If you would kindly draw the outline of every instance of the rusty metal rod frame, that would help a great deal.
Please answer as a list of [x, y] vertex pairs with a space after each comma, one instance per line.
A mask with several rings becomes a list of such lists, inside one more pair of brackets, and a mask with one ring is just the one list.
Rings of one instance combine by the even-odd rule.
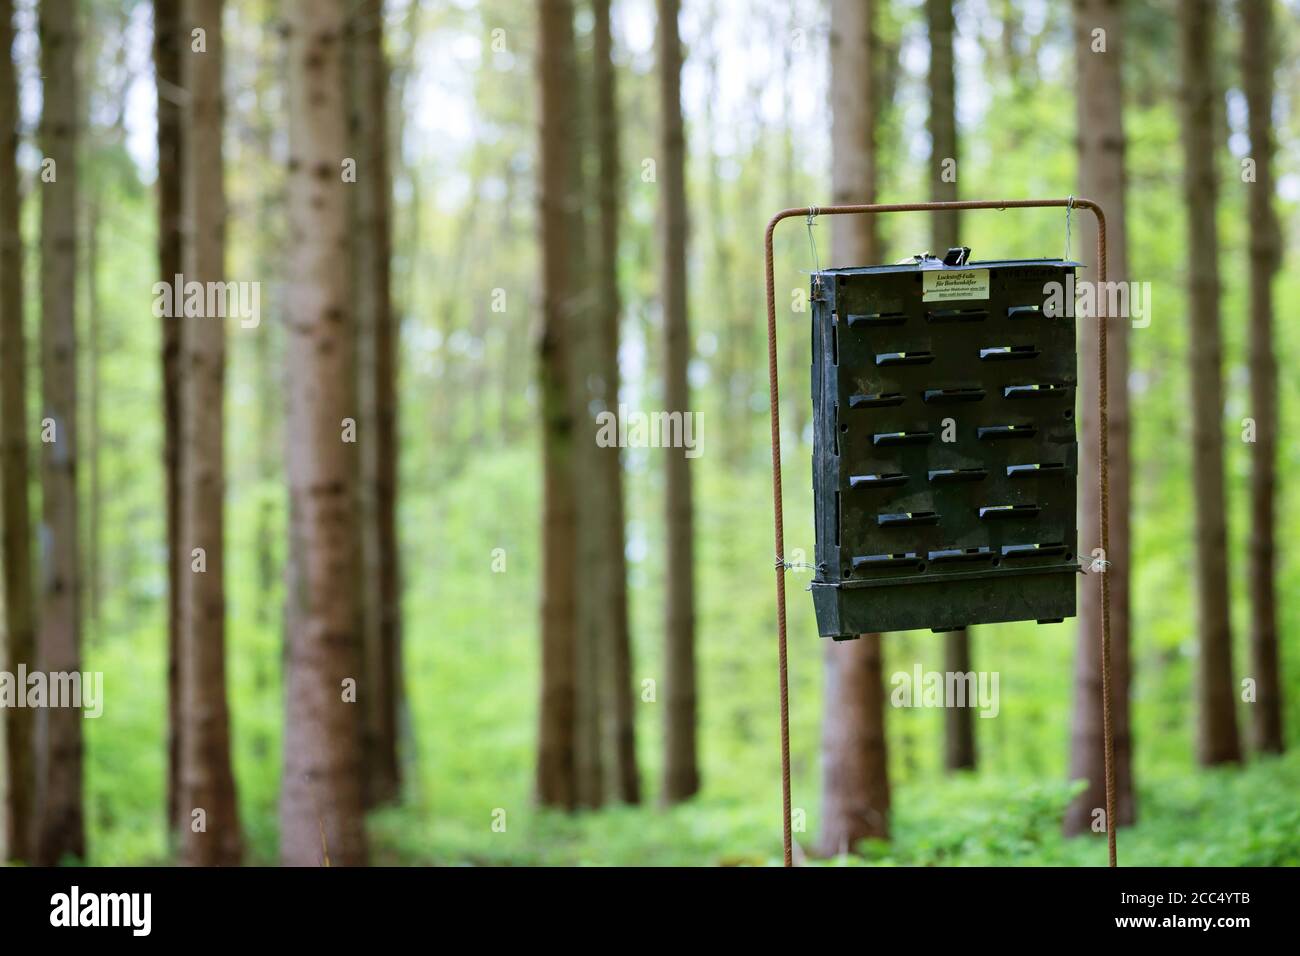
[[[792, 848], [786, 598], [781, 463], [773, 239], [776, 226], [784, 219], [837, 215], [1033, 208], [1078, 208], [1090, 210], [1097, 219], [1097, 282], [1106, 282], [1106, 224], [1103, 209], [1093, 200], [1072, 197], [1063, 199], [928, 202], [896, 204], [860, 204], [787, 208], [773, 215], [765, 230], [765, 258], [774, 515], [782, 767], [784, 866], [793, 866]], [[1108, 576], [1104, 564], [1099, 576], [1102, 608], [1101, 649], [1106, 816], [1109, 866], [1117, 866], [1113, 731], [1112, 724], [1111, 650]], [[1100, 538], [1104, 561], [1109, 552], [1108, 405], [1107, 323], [1104, 316], [1098, 315], [1097, 329], [1099, 356], [1098, 435]]]

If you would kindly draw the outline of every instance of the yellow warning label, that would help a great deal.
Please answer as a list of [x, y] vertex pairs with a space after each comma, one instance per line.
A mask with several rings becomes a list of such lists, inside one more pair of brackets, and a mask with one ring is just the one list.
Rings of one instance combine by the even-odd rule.
[[923, 302], [939, 301], [989, 299], [989, 273], [988, 269], [964, 270], [937, 269], [923, 272]]

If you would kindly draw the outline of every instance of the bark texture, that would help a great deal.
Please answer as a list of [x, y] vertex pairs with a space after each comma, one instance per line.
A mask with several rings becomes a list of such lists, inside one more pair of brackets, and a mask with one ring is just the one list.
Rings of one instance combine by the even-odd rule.
[[[955, 108], [954, 45], [954, 18], [952, 0], [926, 0], [926, 10], [930, 47], [929, 88], [930, 96], [929, 129], [932, 145], [930, 176], [932, 201], [954, 201], [958, 199], [957, 174], [959, 168], [958, 143]], [[945, 768], [951, 771], [973, 769], [976, 765], [973, 707], [951, 707], [944, 710], [945, 742]], [[960, 245], [959, 214], [956, 210], [931, 214], [933, 254], [942, 256], [949, 247]], [[945, 671], [963, 674], [971, 669], [970, 634], [964, 629], [944, 634]]]
[[391, 298], [391, 181], [389, 169], [387, 107], [389, 68], [384, 51], [383, 0], [365, 0], [358, 7], [353, 23], [353, 156], [357, 162], [353, 272], [358, 334], [358, 408], [364, 589], [363, 642], [365, 658], [367, 727], [367, 804], [383, 804], [397, 799], [400, 789], [398, 714], [402, 692], [400, 673], [400, 565], [396, 521], [397, 465], [397, 340]]
[[576, 47], [574, 96], [569, 106], [574, 115], [571, 131], [569, 183], [575, 197], [568, 218], [568, 255], [571, 286], [566, 320], [569, 328], [569, 381], [573, 423], [572, 465], [575, 485], [583, 490], [581, 506], [575, 510], [576, 557], [574, 686], [575, 690], [575, 784], [578, 806], [588, 808], [601, 807], [606, 797], [602, 718], [608, 711], [609, 689], [604, 679], [608, 661], [606, 595], [599, 590], [604, 572], [602, 554], [606, 529], [601, 525], [602, 488], [591, 489], [590, 477], [597, 474], [601, 449], [595, 440], [596, 424], [592, 406], [599, 400], [600, 312], [596, 299], [598, 283], [595, 274], [599, 255], [589, 231], [596, 218], [591, 213], [590, 193], [595, 181], [588, 160], [591, 150], [593, 90], [591, 58], [585, 43]]
[[573, 181], [573, 144], [576, 77], [572, 3], [568, 0], [539, 0], [538, 84], [540, 92], [540, 160], [538, 197], [542, 267], [543, 314], [538, 347], [543, 443], [543, 550], [541, 680], [536, 788], [539, 801], [546, 806], [572, 809], [577, 803], [575, 784], [575, 609], [576, 513], [573, 463], [575, 432], [570, 383], [570, 316], [576, 284], [568, 252], [573, 226], [573, 211], [580, 200]]
[[[597, 448], [594, 523], [603, 535], [601, 542], [597, 589], [602, 598], [601, 633], [605, 671], [601, 678], [607, 688], [602, 707], [606, 745], [605, 762], [609, 794], [626, 803], [638, 803], [641, 797], [636, 757], [632, 655], [627, 586], [624, 495], [619, 447]], [[617, 414], [620, 389], [619, 353], [621, 301], [618, 277], [618, 257], [621, 192], [619, 118], [610, 16], [610, 0], [593, 0], [594, 24], [594, 127], [598, 159], [597, 193], [599, 209], [597, 253], [598, 286], [596, 335], [598, 351], [595, 381], [599, 390], [598, 403]]]
[[[690, 799], [700, 788], [697, 748], [697, 696], [696, 681], [692, 477], [685, 449], [666, 449], [666, 460], [665, 748], [662, 795], [666, 804]], [[664, 394], [665, 411], [690, 415], [690, 394], [687, 376], [691, 347], [687, 308], [687, 275], [686, 248], [688, 231], [685, 180], [686, 145], [680, 94], [682, 52], [678, 23], [680, 0], [658, 0], [658, 71], [660, 112], [660, 162], [658, 174], [662, 198], [660, 230], [661, 254], [661, 289], [666, 342]]]
[[[42, 671], [70, 674], [81, 671], [81, 626], [77, 483], [77, 353], [76, 322], [78, 187], [76, 152], [80, 111], [76, 74], [79, 41], [75, 5], [69, 0], [41, 0], [38, 17], [44, 94], [40, 139], [51, 180], [41, 182], [41, 313], [42, 420], [53, 427], [53, 440], [42, 445], [42, 603], [38, 655]], [[44, 708], [37, 715], [39, 833], [34, 860], [43, 865], [52, 865], [67, 857], [85, 858], [82, 714], [74, 708]]]
[[1284, 748], [1276, 586], [1276, 466], [1279, 430], [1277, 371], [1272, 332], [1273, 318], [1272, 284], [1280, 263], [1281, 237], [1273, 205], [1275, 188], [1272, 167], [1275, 144], [1272, 117], [1276, 41], [1271, 0], [1241, 0], [1242, 27], [1241, 71], [1248, 109], [1251, 155], [1255, 162], [1255, 182], [1248, 186], [1250, 281], [1249, 358], [1250, 375], [1250, 407], [1256, 430], [1252, 449], [1249, 566], [1248, 580], [1251, 605], [1251, 662], [1257, 697], [1251, 708], [1254, 747], [1263, 752], [1280, 753]]
[[[1128, 281], [1125, 152], [1122, 75], [1124, 32], [1122, 6], [1114, 0], [1076, 0], [1074, 14], [1077, 104], [1078, 194], [1099, 202], [1107, 216], [1108, 282]], [[1108, 315], [1108, 438], [1110, 517], [1108, 566], [1112, 647], [1112, 687], [1117, 826], [1135, 822], [1130, 709], [1130, 464], [1128, 368], [1130, 317]], [[1104, 759], [1100, 636], [1101, 630], [1100, 575], [1091, 573], [1080, 577], [1069, 770], [1070, 779], [1087, 781], [1085, 789], [1069, 804], [1063, 821], [1067, 836], [1093, 832], [1094, 810], [1105, 808]], [[1096, 320], [1081, 317], [1077, 323], [1079, 362], [1078, 551], [1088, 568], [1100, 543], [1097, 400], [1099, 361]], [[1077, 216], [1078, 258], [1085, 265], [1080, 278], [1096, 280], [1096, 218], [1087, 213]], [[1093, 30], [1105, 29], [1106, 51], [1094, 50]]]
[[1191, 359], [1192, 462], [1196, 523], [1195, 553], [1198, 606], [1198, 760], [1205, 766], [1240, 760], [1232, 663], [1223, 452], [1223, 394], [1218, 239], [1216, 219], [1218, 188], [1215, 166], [1217, 154], [1216, 103], [1220, 95], [1215, 76], [1214, 34], [1220, 29], [1213, 0], [1186, 0], [1178, 9], [1182, 89], [1182, 136], [1184, 152], [1184, 206], [1187, 216], [1187, 248], [1196, 250], [1187, 285], [1189, 292]]
[[[0, 497], [2, 501], [4, 626], [7, 643], [3, 653], [4, 667], [15, 674], [21, 665], [32, 671], [37, 667], [30, 525], [28, 420], [26, 394], [26, 344], [23, 317], [23, 260], [18, 173], [16, 163], [19, 134], [16, 70], [9, 54], [13, 45], [13, 0], [0, 0]], [[9, 859], [26, 861], [32, 859], [36, 809], [36, 776], [34, 742], [34, 710], [16, 707], [5, 714], [7, 812], [5, 845]]]
[[[876, 121], [880, 97], [875, 70], [875, 0], [831, 0], [830, 56], [832, 129], [831, 190], [834, 204], [870, 203], [876, 195], [877, 171]], [[877, 215], [831, 216], [832, 248], [837, 262], [846, 265], [878, 264], [881, 255]]]
[[888, 838], [890, 795], [884, 717], [885, 700], [881, 634], [868, 634], [851, 641], [824, 640], [825, 670], [824, 709], [822, 728], [823, 785], [819, 853], [828, 856], [855, 852], [861, 840], [869, 838]]
[[290, 499], [284, 759], [281, 799], [281, 859], [287, 865], [364, 865], [368, 855], [363, 823], [361, 746], [365, 712], [346, 693], [347, 684], [358, 680], [361, 650], [358, 629], [358, 545], [354, 446], [342, 440], [343, 419], [354, 416], [344, 384], [353, 371], [354, 331], [348, 266], [348, 199], [341, 172], [347, 145], [345, 91], [342, 58], [346, 22], [344, 0], [294, 0], [288, 4], [290, 152], [288, 186], [291, 255], [287, 340], [288, 396], [286, 430]]
[[[180, 549], [180, 522], [181, 466], [180, 415], [181, 406], [180, 365], [183, 325], [178, 319], [162, 317], [161, 360], [164, 429], [163, 458], [165, 482], [168, 571], [167, 664], [168, 700], [167, 818], [170, 833], [180, 825], [180, 748], [181, 734], [179, 658], [180, 616], [180, 576], [186, 568]], [[183, 200], [181, 182], [182, 123], [180, 106], [182, 37], [179, 20], [182, 5], [172, 0], [154, 0], [154, 56], [157, 90], [158, 207], [158, 254], [160, 281], [170, 284], [183, 268], [181, 222]]]
[[[885, 729], [881, 635], [870, 634], [848, 642], [824, 642], [825, 674], [822, 728], [823, 788], [819, 850], [827, 855], [851, 852], [866, 837], [888, 838], [889, 784]], [[868, 203], [874, 201], [876, 176], [875, 131], [878, 99], [873, 60], [875, 3], [851, 0], [833, 0], [830, 45], [832, 114], [832, 192], [835, 203]], [[864, 265], [880, 262], [880, 244], [874, 216], [841, 216], [832, 218], [833, 255], [836, 265]]]
[[[182, 860], [189, 865], [238, 865], [242, 853], [231, 755], [225, 667], [224, 514], [224, 440], [225, 318], [218, 313], [172, 320], [185, 323], [182, 369], [182, 473], [181, 544], [188, 562], [180, 577], [181, 797]], [[185, 280], [204, 284], [225, 282], [225, 199], [222, 140], [224, 122], [222, 0], [186, 0], [186, 18], [191, 28], [205, 31], [205, 51], [186, 50], [182, 58], [187, 100], [182, 171]]]

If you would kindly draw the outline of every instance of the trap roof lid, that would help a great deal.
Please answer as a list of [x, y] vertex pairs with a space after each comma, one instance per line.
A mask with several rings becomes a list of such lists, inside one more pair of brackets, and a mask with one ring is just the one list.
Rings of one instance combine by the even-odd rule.
[[980, 269], [991, 270], [1029, 266], [1084, 267], [1080, 262], [1058, 258], [1048, 258], [1003, 260], [969, 261], [959, 266], [948, 266], [939, 258], [920, 259], [915, 257], [898, 263], [865, 266], [829, 268], [814, 272], [814, 276], [859, 275], [873, 275], [946, 270], [959, 272]]

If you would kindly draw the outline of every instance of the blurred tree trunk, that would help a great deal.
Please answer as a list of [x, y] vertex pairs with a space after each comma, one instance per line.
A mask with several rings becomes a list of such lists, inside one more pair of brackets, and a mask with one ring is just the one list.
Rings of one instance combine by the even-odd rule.
[[854, 640], [840, 641], [825, 639], [825, 676], [822, 733], [823, 769], [822, 826], [819, 843], [819, 853], [828, 856], [854, 852], [862, 839], [889, 837], [888, 814], [890, 803], [887, 750], [884, 719], [885, 698], [881, 634], [866, 634]]
[[[1125, 152], [1122, 73], [1124, 25], [1121, 5], [1113, 0], [1075, 0], [1074, 26], [1077, 100], [1078, 194], [1098, 202], [1107, 216], [1108, 282], [1128, 281]], [[1110, 516], [1108, 565], [1112, 646], [1112, 687], [1117, 827], [1135, 823], [1130, 710], [1130, 463], [1128, 374], [1130, 316], [1108, 317], [1108, 441]], [[1101, 621], [1100, 578], [1094, 573], [1080, 578], [1069, 772], [1070, 779], [1086, 781], [1087, 787], [1068, 805], [1063, 822], [1066, 836], [1092, 832], [1094, 810], [1105, 808], [1104, 747], [1100, 644]], [[1079, 385], [1078, 526], [1081, 558], [1089, 568], [1100, 541], [1098, 426], [1097, 416], [1099, 356], [1096, 325], [1090, 319], [1078, 321]], [[1083, 264], [1082, 277], [1096, 281], [1096, 221], [1090, 212], [1073, 217], [1078, 230], [1078, 257]], [[1101, 40], [1092, 31], [1105, 30], [1105, 50], [1093, 49]]]
[[572, 3], [568, 0], [539, 0], [538, 81], [540, 92], [540, 149], [538, 201], [542, 257], [543, 321], [538, 345], [543, 441], [543, 550], [541, 680], [536, 791], [542, 805], [570, 809], [576, 805], [575, 778], [575, 563], [577, 554], [574, 455], [574, 421], [570, 387], [571, 313], [577, 284], [568, 253], [575, 207], [581, 202], [573, 181], [576, 78]]
[[[930, 201], [957, 201], [958, 145], [955, 106], [954, 38], [955, 28], [952, 0], [925, 0], [930, 48], [929, 84], [930, 106], [928, 127], [931, 138], [930, 181]], [[932, 237], [932, 254], [942, 256], [947, 249], [960, 244], [959, 213], [954, 210], [931, 213]]]
[[[179, 611], [180, 575], [185, 564], [179, 547], [180, 524], [180, 479], [181, 471], [180, 414], [181, 406], [180, 367], [183, 327], [181, 318], [162, 317], [162, 397], [164, 417], [164, 455], [168, 570], [167, 665], [168, 702], [167, 813], [169, 836], [182, 824], [179, 815], [181, 726], [179, 668]], [[182, 128], [179, 96], [181, 85], [180, 55], [182, 40], [180, 25], [180, 5], [172, 0], [154, 0], [154, 57], [156, 76], [158, 172], [158, 252], [160, 281], [170, 284], [181, 271], [181, 233], [182, 197], [180, 169]]]
[[1007, 74], [1014, 86], [1019, 86], [1022, 78], [1022, 65], [1018, 45], [1018, 38], [1020, 31], [1018, 17], [1022, 15], [1014, 0], [1001, 0], [999, 15], [1001, 30], [1001, 52]]
[[[966, 706], [949, 706], [944, 709], [945, 733], [945, 751], [944, 766], [949, 771], [974, 770], [977, 764], [973, 714], [974, 709], [968, 701]], [[970, 632], [966, 629], [944, 633], [944, 668], [947, 673], [962, 674], [972, 671]]]
[[[602, 449], [597, 445], [593, 402], [603, 400], [603, 389], [596, 387], [601, 368], [598, 256], [588, 230], [599, 217], [589, 215], [588, 198], [594, 179], [587, 167], [594, 122], [593, 70], [589, 50], [579, 43], [575, 51], [575, 93], [570, 107], [574, 114], [569, 155], [570, 182], [577, 198], [570, 211], [569, 264], [573, 284], [567, 320], [570, 328], [569, 377], [575, 427], [572, 446], [574, 483], [587, 476], [599, 474]], [[576, 509], [576, 573], [581, 584], [575, 588], [575, 781], [578, 806], [593, 808], [603, 805], [605, 798], [601, 716], [610, 712], [609, 685], [604, 678], [610, 660], [605, 595], [601, 590], [606, 569], [597, 570], [603, 559], [608, 507], [600, 484], [584, 487], [583, 506]]]
[[[875, 52], [874, 21], [876, 6], [874, 0], [832, 0], [830, 46], [832, 130], [832, 199], [835, 204], [871, 203], [876, 196], [877, 176], [876, 124], [879, 99], [875, 81]], [[877, 263], [881, 255], [877, 215], [831, 217], [832, 253], [836, 262], [846, 265], [864, 265]]]
[[[401, 144], [405, 141], [404, 129], [415, 109], [406, 106], [414, 101], [416, 47], [418, 38], [423, 35], [423, 6], [416, 4], [408, 9], [405, 29], [391, 38], [394, 51], [388, 62], [390, 99], [387, 131], [390, 217], [393, 213], [393, 184], [395, 175], [402, 179], [409, 190], [405, 207], [410, 226], [404, 237], [412, 251], [421, 249], [421, 198], [419, 178], [404, 160]], [[397, 713], [397, 753], [403, 764], [399, 775], [410, 788], [419, 777], [415, 771], [417, 748], [410, 699], [405, 689], [401, 608], [402, 568], [399, 560], [391, 574], [398, 589], [395, 674], [398, 682]], [[399, 376], [403, 317], [411, 312], [414, 306], [417, 254], [408, 253], [397, 257], [397, 262], [405, 267], [405, 277], [393, 274], [393, 265], [390, 259], [390, 302], [394, 356], [394, 440], [401, 442], [396, 407], [400, 402], [395, 379]], [[396, 522], [399, 471], [395, 451], [392, 495], [394, 516]], [[403, 244], [392, 236], [396, 226], [389, 224], [390, 241], [398, 248]], [[400, 542], [395, 530], [393, 548], [400, 560]], [[512, 335], [512, 344], [525, 337]], [[518, 384], [518, 376], [511, 376], [511, 383]], [[507, 173], [507, 180], [517, 174]]]
[[1280, 261], [1281, 236], [1273, 206], [1274, 182], [1272, 170], [1274, 139], [1272, 124], [1273, 74], [1276, 62], [1273, 11], [1271, 0], [1241, 0], [1242, 34], [1241, 66], [1248, 109], [1251, 155], [1255, 162], [1255, 180], [1248, 190], [1250, 249], [1250, 407], [1256, 430], [1252, 452], [1249, 571], [1252, 611], [1250, 641], [1253, 674], [1256, 681], [1256, 700], [1252, 707], [1254, 744], [1259, 751], [1279, 753], [1284, 749], [1277, 626], [1275, 520], [1277, 438], [1279, 433], [1276, 365], [1272, 335], [1272, 283]]
[[[71, 0], [41, 0], [38, 18], [44, 86], [41, 145], [52, 179], [41, 184], [42, 418], [53, 424], [54, 440], [42, 444], [43, 523], [40, 536], [44, 546], [39, 661], [43, 671], [73, 673], [81, 670], [80, 568], [78, 551], [76, 334], [75, 311], [77, 224], [77, 137], [80, 115], [76, 75], [78, 42], [75, 5]], [[38, 805], [41, 818], [35, 861], [49, 866], [68, 856], [85, 857], [82, 774], [83, 741], [81, 713], [73, 708], [45, 708], [38, 714]]]
[[286, 423], [290, 493], [290, 578], [287, 589], [288, 653], [286, 662], [284, 756], [281, 802], [281, 859], [287, 865], [364, 865], [368, 854], [363, 824], [361, 730], [364, 719], [347, 687], [357, 690], [361, 648], [357, 629], [358, 545], [354, 459], [341, 433], [343, 419], [355, 415], [344, 387], [353, 367], [353, 337], [349, 281], [347, 196], [340, 165], [347, 146], [342, 53], [346, 20], [343, 0], [293, 0], [288, 6], [290, 150], [288, 188], [290, 271], [287, 341], [288, 402]]
[[[719, 58], [722, 38], [715, 35], [703, 39], [707, 91], [702, 108], [702, 137], [707, 153], [704, 218], [709, 250], [708, 268], [713, 278], [714, 305], [720, 318], [720, 340], [714, 365], [723, 407], [745, 407], [749, 401], [745, 376], [739, 360], [743, 350], [743, 338], [750, 332], [740, 320], [733, 272], [730, 242], [737, 226], [729, 220], [725, 203], [727, 192], [721, 172], [722, 160], [714, 146], [721, 124], [717, 116], [717, 107], [721, 94]], [[729, 468], [740, 469], [749, 444], [744, 428], [727, 428], [716, 439], [721, 458]], [[718, 0], [711, 0], [704, 17], [711, 22], [718, 19]]]
[[101, 394], [100, 368], [101, 364], [102, 332], [98, 281], [100, 208], [97, 201], [87, 205], [86, 228], [86, 347], [87, 391], [85, 410], [87, 420], [85, 454], [89, 465], [88, 486], [88, 511], [85, 547], [87, 566], [84, 584], [88, 607], [88, 620], [92, 643], [98, 643], [101, 637], [102, 566], [101, 562], [102, 540], [101, 528], [102, 496], [100, 458], [102, 428], [99, 413]]
[[[782, 208], [801, 204], [798, 183], [798, 136], [795, 130], [795, 87], [803, 82], [795, 67], [795, 42], [801, 14], [793, 3], [785, 9], [774, 7], [773, 35], [784, 33], [786, 40], [782, 44], [781, 88], [782, 104], [781, 134], [781, 186], [775, 207]], [[804, 368], [809, 368], [806, 357], [808, 348], [810, 304], [805, 312], [792, 315], [793, 322], [788, 322], [791, 333], [780, 333], [786, 340], [786, 367], [799, 372], [793, 383], [797, 385], [787, 395], [780, 412], [781, 420], [787, 421], [797, 442], [803, 443], [811, 421], [812, 408], [807, 396], [812, 386], [803, 387]], [[741, 429], [736, 429], [745, 440], [750, 437]], [[744, 446], [753, 447], [747, 440]], [[711, 67], [716, 73], [716, 63]]]
[[[15, 674], [21, 664], [31, 671], [37, 668], [32, 580], [26, 393], [26, 346], [23, 319], [23, 256], [18, 175], [16, 162], [19, 134], [16, 69], [9, 55], [13, 45], [13, 0], [0, 0], [0, 497], [3, 503], [3, 570], [5, 666]], [[32, 858], [36, 812], [36, 777], [34, 739], [34, 710], [16, 707], [5, 715], [6, 728], [7, 832], [5, 843], [9, 859], [26, 861]]]
[[358, 338], [357, 372], [361, 469], [361, 511], [364, 611], [363, 641], [367, 724], [367, 801], [371, 806], [395, 801], [400, 791], [397, 718], [401, 692], [400, 667], [400, 587], [396, 524], [396, 344], [391, 301], [391, 191], [388, 160], [387, 99], [389, 73], [384, 51], [383, 0], [365, 0], [356, 11], [352, 35], [353, 155], [358, 165], [355, 195], [354, 267]]
[[[279, 468], [283, 448], [280, 426], [283, 413], [283, 354], [279, 345], [283, 322], [271, 322], [260, 325], [253, 338], [254, 381], [261, 383], [275, 398], [260, 403], [254, 431], [255, 469], [259, 490], [254, 534], [257, 575], [256, 623], [259, 631], [283, 638], [283, 601], [276, 593], [276, 578], [281, 568], [275, 521], [282, 505]], [[271, 2], [260, 3], [257, 19], [249, 23], [250, 34], [256, 37], [257, 69], [253, 85], [256, 95], [255, 150], [265, 163], [273, 161], [278, 125], [274, 111], [282, 91], [278, 87], [286, 71], [285, 50], [279, 37], [280, 11]], [[285, 185], [283, 176], [267, 177], [261, 183], [256, 203], [257, 256], [264, 275], [285, 276]], [[266, 693], [275, 679], [275, 663], [262, 654], [256, 654], [252, 682], [254, 694]], [[253, 746], [260, 756], [269, 746], [269, 735], [264, 727], [253, 736]], [[283, 315], [281, 298], [272, 292], [262, 307]]]
[[[692, 495], [690, 464], [684, 449], [666, 449], [666, 546], [665, 671], [666, 690], [663, 801], [670, 804], [688, 799], [699, 790], [700, 780], [697, 758], [697, 700], [695, 658], [695, 614]], [[678, 23], [680, 0], [658, 0], [659, 99], [661, 112], [659, 181], [662, 189], [661, 223], [662, 260], [661, 289], [666, 340], [664, 398], [666, 412], [691, 415], [688, 372], [691, 348], [687, 309], [686, 243], [688, 230], [685, 179], [686, 146], [680, 94], [682, 55]]]
[[[592, 520], [603, 534], [598, 565], [592, 571], [599, 576], [598, 594], [603, 599], [600, 642], [607, 648], [607, 669], [601, 680], [608, 689], [605, 713], [610, 792], [620, 800], [632, 804], [640, 801], [640, 783], [636, 759], [634, 704], [625, 550], [625, 519], [620, 448], [596, 448], [597, 481], [593, 483]], [[618, 276], [620, 181], [619, 119], [610, 17], [610, 0], [594, 0], [594, 119], [599, 168], [597, 189], [599, 212], [597, 323], [599, 351], [596, 379], [602, 391], [598, 398], [604, 408], [617, 413], [620, 393], [619, 351], [621, 303]]]
[[1233, 680], [1223, 454], [1223, 397], [1218, 255], [1215, 120], [1219, 90], [1214, 79], [1214, 35], [1220, 29], [1213, 0], [1189, 0], [1178, 7], [1182, 82], [1182, 135], [1184, 150], [1184, 198], [1187, 217], [1191, 359], [1191, 399], [1193, 443], [1193, 484], [1196, 519], [1196, 588], [1198, 596], [1199, 671], [1198, 688], [1199, 705], [1198, 760], [1205, 766], [1240, 760]]
[[[955, 29], [952, 0], [927, 0], [926, 8], [930, 49], [929, 87], [930, 97], [929, 129], [932, 145], [930, 176], [930, 200], [935, 201], [957, 201], [958, 144], [955, 111], [954, 40]], [[945, 767], [950, 771], [974, 769], [977, 763], [972, 707], [949, 707], [944, 710], [945, 734]], [[959, 214], [956, 210], [931, 214], [933, 255], [943, 256], [947, 248], [960, 245]], [[970, 634], [966, 629], [944, 634], [945, 671], [952, 673], [964, 673], [971, 670]]]
[[[231, 757], [225, 670], [224, 505], [225, 462], [224, 441], [225, 317], [207, 314], [187, 319], [183, 356], [181, 435], [183, 470], [182, 474], [181, 547], [190, 564], [180, 580], [182, 745], [181, 768], [182, 859], [189, 865], [237, 865], [242, 853]], [[185, 146], [182, 156], [184, 232], [184, 273], [187, 282], [224, 283], [226, 217], [222, 141], [225, 109], [223, 91], [224, 45], [222, 26], [223, 0], [187, 0], [186, 21], [192, 30], [203, 30], [206, 50], [183, 55], [184, 87], [190, 92], [183, 113]], [[192, 816], [201, 809], [207, 819], [202, 827]]]
[[[880, 635], [870, 634], [851, 641], [824, 640], [825, 670], [822, 734], [823, 787], [820, 850], [826, 856], [853, 851], [858, 842], [869, 837], [887, 838], [890, 797], [885, 729], [883, 667]], [[832, 194], [835, 204], [874, 202], [876, 181], [875, 129], [878, 100], [874, 71], [874, 3], [857, 0], [832, 0], [830, 46], [832, 123]], [[880, 262], [880, 245], [875, 215], [832, 217], [833, 257], [838, 265], [862, 265]]]

